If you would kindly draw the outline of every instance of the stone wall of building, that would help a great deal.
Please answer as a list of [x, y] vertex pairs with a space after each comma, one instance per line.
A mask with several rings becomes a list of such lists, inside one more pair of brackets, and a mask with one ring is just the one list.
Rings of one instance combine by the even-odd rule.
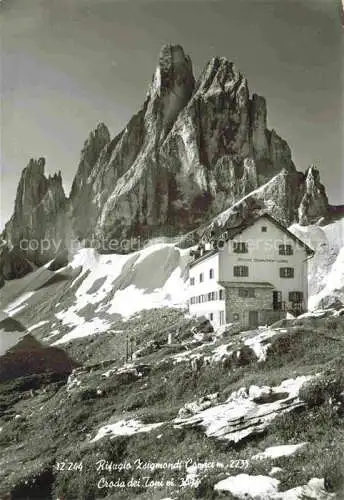
[[226, 288], [226, 323], [239, 322], [244, 327], [250, 327], [249, 314], [250, 311], [257, 311], [258, 315], [258, 324], [261, 325], [269, 324], [279, 319], [280, 315], [279, 311], [273, 311], [273, 289], [271, 288], [255, 286], [246, 286], [250, 289], [253, 289], [255, 293], [255, 297], [241, 297], [239, 294], [239, 290], [243, 288], [242, 286], [231, 286]]

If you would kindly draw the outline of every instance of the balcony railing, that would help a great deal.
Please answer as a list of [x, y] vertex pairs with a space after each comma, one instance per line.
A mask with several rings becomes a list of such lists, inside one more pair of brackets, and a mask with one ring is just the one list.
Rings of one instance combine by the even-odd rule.
[[295, 315], [298, 315], [303, 313], [307, 310], [306, 309], [304, 302], [291, 302], [283, 301], [279, 302], [276, 302], [272, 308], [276, 311], [289, 312]]

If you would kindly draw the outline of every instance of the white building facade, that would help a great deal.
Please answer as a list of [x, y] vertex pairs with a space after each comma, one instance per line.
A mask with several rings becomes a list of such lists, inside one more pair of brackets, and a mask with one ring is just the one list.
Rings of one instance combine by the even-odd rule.
[[308, 263], [314, 252], [269, 215], [264, 215], [244, 227], [232, 228], [223, 234], [214, 242], [215, 248], [199, 253], [189, 267], [189, 313], [195, 315], [205, 315], [216, 327], [228, 323], [237, 323], [244, 327], [253, 328], [259, 325], [271, 323], [285, 316], [287, 311], [297, 314], [306, 310], [308, 298], [308, 281], [307, 277]]

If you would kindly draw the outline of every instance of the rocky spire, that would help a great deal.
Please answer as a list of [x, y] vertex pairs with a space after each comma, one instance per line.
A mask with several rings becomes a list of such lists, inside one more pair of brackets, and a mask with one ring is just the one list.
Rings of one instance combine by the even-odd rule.
[[188, 102], [194, 89], [194, 79], [191, 60], [189, 56], [185, 55], [183, 48], [179, 45], [164, 45], [160, 51], [157, 67], [154, 73], [152, 83], [147, 94], [147, 105], [145, 115], [145, 128], [147, 133], [154, 135], [155, 143], [159, 143], [166, 137], [180, 111]]
[[71, 194], [72, 198], [77, 196], [87, 182], [87, 180], [93, 169], [102, 151], [110, 142], [110, 133], [107, 127], [104, 123], [100, 123], [94, 130], [90, 132], [88, 139], [85, 141], [84, 146], [81, 152], [81, 156], [77, 172], [72, 185]]
[[[37, 160], [31, 159], [23, 171], [18, 185], [13, 215], [5, 227], [4, 238], [15, 250], [28, 259], [38, 264], [44, 263], [49, 258], [56, 254], [56, 245], [62, 245], [64, 238], [64, 221], [66, 205], [66, 199], [62, 184], [61, 173], [46, 177], [44, 172], [45, 162], [44, 157]], [[44, 239], [50, 240], [43, 251], [40, 242]], [[51, 243], [54, 239], [56, 244]]]
[[324, 186], [320, 183], [320, 174], [315, 165], [309, 167], [306, 173], [304, 194], [301, 201], [298, 211], [299, 220], [300, 224], [305, 225], [311, 224], [317, 222], [322, 217], [328, 213], [329, 207], [328, 201]]

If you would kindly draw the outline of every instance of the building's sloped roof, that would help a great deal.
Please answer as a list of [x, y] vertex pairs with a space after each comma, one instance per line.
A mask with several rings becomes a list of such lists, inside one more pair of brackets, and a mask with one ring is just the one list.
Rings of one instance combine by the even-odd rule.
[[248, 219], [238, 226], [231, 228], [227, 229], [223, 234], [227, 233], [225, 240], [226, 241], [230, 240], [242, 233], [245, 229], [254, 225], [258, 220], [262, 218], [266, 218], [274, 224], [281, 230], [285, 233], [292, 239], [298, 243], [310, 254], [315, 254], [314, 250], [309, 247], [306, 243], [296, 236], [291, 232], [282, 224], [268, 213], [265, 213], [253, 218]]
[[206, 251], [200, 256], [193, 260], [189, 265], [189, 267], [191, 267], [196, 264], [200, 263], [201, 261], [205, 260], [209, 257], [218, 253], [218, 249], [213, 249]]
[[[258, 220], [262, 218], [266, 218], [274, 224], [287, 235], [291, 239], [297, 242], [301, 246], [305, 249], [308, 255], [312, 255], [315, 253], [313, 249], [287, 229], [287, 228], [268, 213], [265, 213], [258, 216], [247, 219], [239, 225], [231, 228], [227, 228], [221, 235], [216, 238], [211, 239], [213, 244], [220, 241], [226, 241], [231, 240], [240, 234], [246, 229], [254, 225]], [[215, 248], [206, 252], [201, 256], [195, 259], [190, 265], [190, 267], [196, 264], [212, 255], [216, 254], [219, 250], [219, 248]]]

